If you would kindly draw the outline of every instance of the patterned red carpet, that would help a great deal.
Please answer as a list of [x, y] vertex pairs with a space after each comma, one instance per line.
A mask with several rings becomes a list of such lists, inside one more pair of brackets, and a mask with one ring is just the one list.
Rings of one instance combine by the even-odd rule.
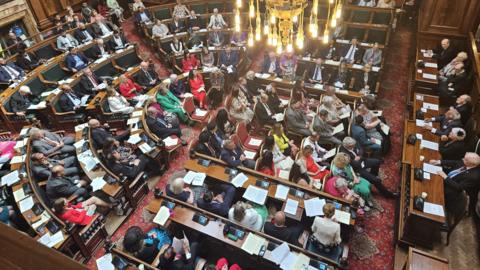
[[[390, 42], [389, 51], [386, 57], [385, 67], [379, 99], [379, 105], [383, 110], [392, 132], [392, 148], [382, 167], [381, 173], [386, 184], [391, 189], [397, 189], [400, 178], [399, 164], [400, 165], [405, 104], [405, 100], [408, 84], [408, 67], [414, 39], [413, 32], [405, 27], [401, 27], [394, 34]], [[376, 194], [377, 208], [364, 218], [357, 221], [357, 229], [351, 241], [351, 250], [349, 260], [349, 269], [358, 270], [366, 269], [370, 270], [393, 269], [395, 251], [393, 243], [394, 229], [395, 204], [394, 200], [385, 199]], [[148, 45], [143, 42], [141, 37], [136, 33], [134, 25], [130, 20], [123, 24], [123, 32], [130, 41], [138, 45], [140, 56], [144, 59], [151, 59], [155, 64], [157, 71], [163, 78], [170, 74], [154, 55]], [[125, 223], [121, 226], [113, 236], [111, 241], [115, 241], [123, 236], [127, 228], [134, 225], [139, 226], [145, 231], [154, 226], [149, 222], [144, 222], [144, 208], [153, 197], [153, 193], [149, 193], [144, 200]], [[156, 187], [163, 188], [172, 174], [182, 169], [185, 161], [188, 157], [185, 149], [173, 157], [170, 170], [161, 177]], [[184, 129], [185, 140], [198, 136], [198, 129]], [[91, 259], [88, 264], [89, 269], [96, 269], [95, 260]], [[104, 250], [100, 249], [93, 258], [98, 258], [104, 254]], [[258, 66], [258, 60], [254, 59], [254, 66]]]

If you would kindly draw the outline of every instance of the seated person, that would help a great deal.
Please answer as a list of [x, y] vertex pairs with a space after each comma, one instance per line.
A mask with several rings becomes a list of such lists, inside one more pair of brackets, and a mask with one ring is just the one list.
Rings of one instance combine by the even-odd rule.
[[264, 141], [263, 148], [263, 152], [267, 151], [271, 152], [273, 156], [273, 160], [275, 171], [285, 171], [289, 172], [291, 169], [294, 162], [291, 157], [283, 154], [280, 150], [273, 137], [274, 136], [267, 136]]
[[259, 232], [262, 228], [267, 215], [265, 206], [255, 206], [255, 207], [248, 203], [239, 201], [229, 210], [228, 215], [229, 220], [235, 221], [248, 228]]
[[196, 55], [192, 54], [187, 50], [185, 50], [184, 53], [184, 57], [182, 60], [182, 71], [185, 72], [189, 72], [198, 68], [200, 63], [199, 62], [195, 56]]
[[358, 105], [357, 109], [354, 114], [356, 116], [362, 116], [363, 118], [363, 126], [366, 130], [367, 135], [378, 140], [383, 142], [384, 138], [382, 134], [377, 129], [382, 123], [380, 119], [376, 116], [373, 113], [365, 104], [362, 104]]
[[130, 134], [129, 130], [126, 132], [121, 133], [115, 136], [113, 136], [107, 123], [106, 122], [103, 126], [97, 119], [90, 119], [88, 122], [88, 126], [89, 126], [93, 142], [94, 148], [99, 149], [103, 148], [109, 138], [113, 138], [117, 141], [123, 142], [129, 138]]
[[395, 1], [391, 0], [378, 0], [376, 7], [379, 8], [395, 8]]
[[123, 49], [129, 46], [129, 43], [125, 37], [122, 33], [120, 33], [118, 29], [115, 29], [113, 32], [113, 36], [109, 43], [110, 48], [115, 51], [122, 49]]
[[113, 52], [113, 50], [114, 49], [110, 48], [110, 45], [107, 41], [107, 44], [104, 43], [103, 39], [99, 38], [95, 40], [95, 45], [91, 48], [89, 57], [90, 56], [93, 59], [99, 59], [105, 56], [107, 56]]
[[230, 42], [231, 45], [239, 47], [242, 47], [246, 45], [246, 39], [247, 37], [246, 32], [233, 32]]
[[439, 85], [438, 86], [439, 96], [442, 97], [450, 97], [448, 96], [454, 97], [463, 91], [464, 86], [467, 82], [467, 74], [464, 67], [464, 63], [459, 63], [454, 66], [452, 71], [447, 74], [438, 77], [438, 81]]
[[64, 174], [67, 176], [75, 176], [79, 174], [79, 170], [76, 157], [74, 156], [67, 157], [60, 160], [56, 160], [51, 158], [46, 157], [43, 153], [33, 153], [31, 156], [31, 167], [33, 175], [36, 180], [42, 180], [50, 178], [51, 174], [51, 169], [56, 165], [62, 165], [64, 168]]
[[[353, 186], [353, 191], [361, 196], [367, 203], [370, 208], [372, 206], [371, 183], [362, 177], [357, 176], [356, 172], [355, 172], [350, 163], [350, 157], [346, 154], [341, 152], [337, 153], [332, 163], [331, 170], [332, 175], [341, 177], [345, 179], [349, 182], [349, 186]], [[369, 210], [368, 208], [365, 208], [365, 212]]]
[[201, 198], [198, 199], [197, 202], [198, 207], [203, 209], [209, 212], [216, 214], [220, 216], [227, 217], [234, 198], [236, 190], [234, 186], [229, 184], [222, 184], [215, 187], [217, 192], [215, 193], [211, 190], [206, 191]]
[[240, 147], [235, 144], [236, 143], [231, 140], [226, 140], [225, 139], [223, 148], [219, 157], [231, 167], [237, 167], [241, 165], [242, 165], [253, 170], [255, 166], [255, 161], [247, 159], [243, 153], [243, 152]]
[[301, 225], [293, 226], [286, 226], [285, 221], [286, 221], [286, 217], [283, 211], [276, 212], [272, 221], [266, 222], [263, 229], [265, 233], [283, 241], [287, 242], [294, 245], [300, 246], [299, 239], [303, 232], [303, 229]]
[[80, 88], [77, 92], [76, 94], [80, 96], [88, 95], [92, 96], [96, 95], [96, 92], [100, 90], [105, 89], [107, 83], [96, 75], [89, 67], [88, 67], [83, 70], [83, 73], [80, 79]]
[[[227, 46], [224, 51], [220, 54], [219, 64], [221, 68], [234, 71], [235, 70], [238, 63], [238, 56], [236, 52], [232, 52], [231, 46]], [[229, 70], [228, 73], [232, 73]]]
[[113, 147], [110, 152], [102, 152], [106, 158], [108, 167], [115, 175], [120, 176], [124, 176], [131, 180], [135, 179], [139, 174], [145, 171], [148, 162], [148, 158], [143, 155], [139, 156], [132, 160], [132, 158], [126, 158], [122, 157], [120, 151]]
[[65, 60], [66, 66], [68, 69], [74, 72], [78, 72], [78, 71], [87, 67], [90, 61], [83, 53], [79, 52], [77, 48], [70, 48]]
[[184, 95], [186, 91], [186, 87], [184, 81], [179, 79], [177, 75], [173, 73], [169, 76], [170, 82], [169, 87], [169, 91], [174, 94], [177, 98], [184, 98]]
[[12, 221], [16, 214], [16, 212], [13, 207], [14, 206], [8, 205], [4, 205], [0, 207], [0, 222], [8, 226], [12, 226]]
[[22, 69], [26, 71], [32, 71], [46, 61], [44, 59], [40, 59], [32, 52], [27, 52], [22, 48], [23, 49], [19, 49], [18, 54], [16, 59], [16, 63], [20, 69]]
[[358, 42], [357, 38], [352, 38], [351, 43], [342, 45], [341, 51], [340, 53], [341, 59], [347, 63], [352, 64], [356, 63], [357, 64], [361, 63], [362, 59], [363, 51]]
[[330, 173], [330, 171], [319, 165], [315, 162], [312, 155], [314, 149], [308, 145], [303, 147], [298, 158], [295, 162], [300, 168], [300, 172], [307, 175], [311, 179], [309, 184], [317, 189], [321, 189], [321, 181], [326, 175]]
[[281, 73], [279, 60], [278, 59], [274, 51], [270, 51], [266, 57], [265, 58], [263, 63], [262, 72], [263, 73], [275, 74], [276, 76], [280, 76]]
[[173, 18], [172, 22], [170, 24], [170, 32], [174, 34], [177, 34], [181, 32], [185, 32], [186, 30], [186, 26], [185, 28], [184, 22], [179, 20], [179, 17], [174, 15]]
[[177, 56], [178, 55], [182, 55], [184, 51], [184, 46], [183, 42], [179, 40], [176, 36], [174, 36], [171, 43], [170, 44], [169, 49], [170, 47], [170, 53]]
[[328, 116], [329, 114], [327, 110], [323, 109], [322, 109], [315, 115], [312, 128], [318, 135], [319, 139], [319, 143], [324, 144], [329, 144], [340, 145], [341, 143], [340, 139], [336, 137], [342, 137], [340, 136], [344, 134], [341, 132], [333, 135], [334, 127], [328, 123]]
[[169, 34], [170, 33], [167, 26], [162, 21], [157, 19], [157, 21], [153, 27], [152, 28], [152, 37], [155, 38], [162, 38]]
[[150, 14], [148, 10], [142, 7], [140, 7], [135, 15], [135, 19], [136, 23], [141, 24], [150, 24], [152, 23], [150, 17], [151, 19]]
[[327, 153], [327, 150], [322, 147], [319, 145], [319, 141], [321, 141], [320, 136], [317, 132], [313, 131], [311, 135], [305, 138], [304, 139], [303, 145], [304, 147], [308, 145], [313, 148], [312, 156], [313, 160], [318, 164], [322, 164], [323, 161], [323, 163], [328, 160], [327, 159], [322, 157]]
[[211, 15], [209, 23], [207, 27], [210, 29], [218, 30], [223, 29], [223, 28], [228, 26], [224, 19], [223, 18], [222, 14], [219, 14], [218, 8], [214, 8], [213, 10], [213, 14]]
[[207, 109], [207, 105], [205, 101], [206, 95], [205, 84], [203, 78], [203, 77], [200, 72], [196, 70], [193, 70], [189, 72], [189, 81], [191, 93], [193, 94], [195, 100], [199, 103], [199, 107], [203, 109]]
[[275, 123], [273, 127], [273, 137], [275, 141], [276, 144], [281, 152], [282, 153], [287, 156], [295, 156], [298, 151], [298, 147], [294, 144], [294, 141], [289, 139], [286, 135], [284, 131], [283, 126], [281, 123]]
[[74, 31], [74, 35], [75, 39], [83, 44], [91, 41], [96, 38], [96, 36], [88, 27], [87, 29], [84, 23], [79, 23], [78, 28]]
[[137, 101], [137, 102], [144, 98], [143, 94], [142, 96], [143, 89], [142, 87], [124, 74], [122, 74], [119, 78], [119, 88], [121, 95], [125, 97], [127, 100], [132, 101]]
[[330, 39], [329, 42], [328, 46], [327, 46], [321, 50], [320, 49], [319, 56], [320, 58], [328, 60], [332, 60], [337, 61], [339, 57], [336, 44], [334, 39]]
[[95, 20], [95, 21], [92, 25], [92, 29], [96, 36], [99, 37], [105, 37], [109, 35], [113, 32], [113, 30], [117, 29], [117, 27], [108, 21], [103, 18]]
[[375, 7], [375, 0], [355, 0], [353, 1], [356, 5], [360, 6], [367, 7]]
[[143, 2], [141, 1], [143, 0], [134, 0], [134, 3], [132, 5], [132, 11], [136, 12], [141, 7], [145, 8], [145, 6]]
[[82, 106], [82, 98], [78, 96], [77, 95], [68, 84], [63, 84], [58, 87], [62, 92], [59, 99], [59, 104], [62, 111], [62, 112], [66, 112], [75, 111], [81, 108]]
[[316, 59], [315, 60], [315, 65], [308, 69], [307, 77], [309, 82], [314, 84], [318, 83], [322, 84], [324, 80], [327, 80], [327, 75], [325, 71], [323, 65], [322, 67], [323, 60], [322, 58], [318, 58]]
[[355, 77], [354, 75], [354, 85], [353, 90], [356, 91], [367, 94], [371, 93], [375, 93], [378, 79], [376, 73], [371, 71], [371, 67], [370, 64], [365, 64], [363, 70], [363, 72], [357, 72]]
[[188, 41], [187, 44], [186, 43], [188, 49], [191, 49], [196, 50], [201, 49], [204, 45], [202, 40], [197, 33], [198, 32], [192, 32]]
[[158, 75], [154, 69], [153, 70], [153, 66], [151, 67], [147, 61], [142, 61], [140, 64], [140, 69], [137, 74], [136, 76], [136, 80], [140, 86], [141, 86], [146, 89], [150, 88], [154, 86], [158, 83], [159, 79], [158, 80]]
[[27, 109], [32, 105], [32, 102], [29, 97], [32, 94], [29, 87], [25, 85], [22, 85], [17, 92], [14, 93], [11, 97], [9, 102], [11, 111], [12, 112], [19, 116], [25, 116], [26, 114]]
[[204, 24], [202, 18], [197, 15], [195, 11], [195, 10], [192, 9], [190, 12], [190, 16], [188, 18], [188, 28], [190, 32], [194, 32], [199, 30], [202, 28], [204, 28]]
[[372, 48], [367, 49], [364, 54], [363, 57], [363, 64], [365, 65], [376, 66], [380, 66], [382, 59], [382, 52], [379, 48], [379, 46], [378, 42], [375, 42]]
[[273, 155], [271, 151], [267, 150], [265, 150], [262, 154], [260, 161], [256, 167], [256, 171], [257, 171], [263, 174], [271, 176], [276, 176], [276, 171], [273, 160]]
[[190, 122], [189, 121], [188, 117], [183, 109], [183, 107], [181, 101], [171, 92], [169, 90], [167, 85], [162, 83], [158, 92], [157, 91], [156, 99], [157, 101], [161, 106], [163, 110], [174, 114], [184, 123]]
[[[181, 130], [179, 126], [174, 126], [168, 123], [163, 117], [163, 115], [159, 117], [159, 112], [155, 107], [150, 107], [147, 109], [146, 122], [151, 132], [155, 134], [161, 140], [166, 138], [172, 135], [174, 135], [180, 138], [182, 135]], [[187, 144], [183, 140], [182, 144]]]
[[194, 242], [189, 245], [189, 241], [184, 241], [182, 247], [182, 252], [176, 253], [172, 246], [169, 246], [160, 256], [160, 261], [157, 267], [163, 270], [192, 269], [194, 269], [198, 254], [199, 250], [199, 246], [198, 243]]
[[250, 102], [249, 104], [248, 100], [243, 91], [241, 91], [239, 87], [232, 87], [231, 102], [229, 110], [229, 114], [237, 121], [243, 121], [247, 123], [251, 122], [252, 118], [253, 120], [254, 113], [250, 107]]
[[209, 32], [208, 41], [209, 46], [215, 47], [219, 47], [223, 46], [224, 42], [225, 42], [223, 33], [219, 30], [217, 29], [213, 29], [213, 30]]
[[230, 138], [231, 136], [235, 131], [235, 124], [230, 121], [228, 113], [225, 108], [221, 108], [217, 113], [215, 120], [217, 127], [215, 134], [220, 142], [223, 143], [223, 141]]
[[57, 43], [56, 41], [57, 47], [58, 49], [65, 52], [72, 48], [79, 46], [79, 42], [73, 37], [69, 34], [64, 31], [57, 37]]
[[[159, 251], [159, 245], [161, 248], [161, 244], [159, 238], [160, 235], [156, 235], [156, 231], [153, 230], [146, 235], [139, 226], [133, 226], [128, 228], [122, 241], [124, 250], [130, 253], [135, 257], [140, 260], [144, 261], [147, 263], [152, 263], [156, 257]], [[172, 242], [166, 237], [168, 242]], [[161, 230], [157, 230], [161, 232]]]
[[75, 148], [73, 145], [75, 141], [73, 137], [68, 136], [62, 137], [60, 135], [53, 133], [49, 131], [36, 128], [30, 128], [29, 135], [32, 141], [32, 147], [35, 152], [39, 152], [43, 154], [48, 157], [54, 156], [60, 154], [64, 154], [71, 155], [75, 154]]
[[221, 153], [222, 149], [222, 139], [217, 137], [217, 125], [216, 121], [211, 121], [207, 123], [207, 125], [206, 129], [201, 132], [206, 132], [209, 136], [209, 146], [213, 149], [215, 153], [215, 157], [219, 157]]
[[86, 190], [87, 181], [74, 179], [75, 178], [65, 176], [64, 167], [61, 165], [55, 165], [51, 170], [51, 176], [48, 180], [46, 186], [46, 194], [48, 199], [53, 202], [59, 198], [69, 197], [73, 195], [79, 197], [83, 198], [88, 197], [87, 188]]
[[296, 73], [297, 67], [297, 58], [294, 54], [293, 52], [287, 52], [282, 55], [282, 56], [280, 60], [280, 67], [282, 75], [285, 78], [293, 81], [294, 78]]
[[460, 113], [461, 117], [462, 124], [465, 125], [472, 115], [472, 103], [471, 105], [472, 100], [470, 96], [465, 94], [460, 96], [456, 99], [455, 105], [453, 107]]
[[349, 104], [345, 104], [341, 99], [336, 96], [335, 91], [335, 87], [331, 86], [327, 86], [325, 89], [325, 93], [324, 95], [332, 98], [333, 100], [333, 105], [336, 109], [338, 115], [340, 116], [344, 115], [348, 113], [350, 116], [350, 114], [352, 111], [352, 110]]
[[185, 187], [185, 184], [182, 178], [175, 178], [171, 183], [167, 184], [165, 189], [166, 195], [175, 199], [192, 204], [195, 202], [194, 199], [195, 195], [191, 188], [189, 187]]
[[107, 101], [111, 112], [116, 113], [129, 114], [133, 112], [134, 108], [134, 107], [129, 105], [131, 104], [122, 96], [117, 92], [115, 90], [113, 87], [109, 87], [108, 89], [107, 87]]
[[309, 121], [305, 112], [300, 109], [301, 105], [300, 101], [294, 101], [287, 109], [285, 113], [285, 117], [287, 122], [287, 129], [295, 132], [300, 134], [304, 136], [308, 136], [311, 135], [310, 126]]
[[439, 69], [439, 77], [441, 76], [446, 77], [451, 74], [453, 74], [454, 67], [460, 64], [465, 64], [465, 62], [468, 58], [468, 56], [466, 52], [459, 52], [456, 57], [452, 60], [446, 65], [443, 68]]
[[448, 135], [454, 127], [462, 127], [461, 116], [459, 112], [452, 107], [443, 114], [437, 117], [430, 118], [426, 118], [425, 121], [426, 123], [435, 122], [440, 122], [440, 128], [436, 129], [431, 126], [427, 124], [422, 128], [429, 130], [434, 134], [440, 136], [442, 141], [448, 141]]
[[[288, 104], [282, 103], [277, 93], [277, 88], [275, 84], [276, 83], [271, 83], [265, 87], [265, 93], [268, 97], [268, 103], [269, 107], [273, 110], [275, 114], [282, 113], [283, 113]], [[252, 95], [256, 93], [251, 93]], [[251, 90], [250, 88], [247, 90]]]
[[98, 198], [93, 196], [86, 200], [75, 205], [68, 202], [66, 198], [62, 197], [55, 200], [53, 204], [53, 208], [56, 215], [61, 219], [70, 223], [81, 225], [88, 225], [93, 218], [93, 214], [97, 206], [110, 208], [112, 205]]
[[208, 131], [204, 130], [199, 135], [198, 142], [193, 150], [194, 152], [205, 155], [213, 157], [217, 156], [215, 149], [210, 145], [210, 135]]
[[374, 151], [374, 152], [382, 150], [381, 149], [381, 144], [377, 144], [376, 141], [377, 142], [376, 138], [374, 138], [370, 137], [367, 133], [367, 131], [363, 125], [364, 121], [363, 116], [359, 115], [355, 117], [351, 127], [351, 137], [355, 139], [360, 147], [364, 149], [368, 149]]
[[448, 140], [440, 142], [439, 147], [439, 151], [443, 159], [457, 160], [461, 160], [464, 156], [467, 151], [467, 149], [465, 141], [466, 133], [464, 129], [456, 127], [453, 127], [448, 135]]
[[339, 67], [338, 67], [337, 71], [330, 75], [330, 80], [329, 84], [333, 85], [336, 87], [344, 89], [348, 89], [350, 88], [351, 80], [351, 73], [347, 66], [345, 61], [340, 61]]
[[190, 12], [187, 7], [183, 4], [182, 4], [180, 0], [176, 0], [177, 4], [174, 7], [172, 15], [177, 17], [182, 18], [186, 17], [191, 14], [191, 10]]
[[4, 58], [0, 58], [0, 82], [11, 83], [15, 81], [20, 80], [25, 76], [25, 74], [24, 70], [19, 67], [14, 63], [13, 62], [7, 63], [5, 59]]
[[229, 267], [229, 264], [226, 258], [220, 258], [217, 262], [215, 266], [211, 266], [213, 267], [211, 269], [209, 268], [207, 269], [213, 270], [213, 269], [218, 270], [243, 270], [237, 265], [239, 264], [234, 264]]
[[201, 57], [201, 62], [203, 67], [206, 67], [211, 68], [214, 66], [215, 58], [213, 53], [209, 51], [208, 46], [207, 48], [206, 46], [202, 48]]
[[[316, 238], [314, 249], [320, 250], [326, 253], [332, 253], [342, 241], [340, 232], [341, 228], [340, 224], [334, 220], [335, 209], [334, 205], [330, 203], [326, 203], [323, 207], [324, 217], [316, 216], [311, 227], [312, 231], [312, 235]], [[313, 248], [308, 247], [309, 251]]]
[[[349, 184], [347, 180], [341, 177], [337, 176], [333, 176], [328, 178], [325, 183], [324, 191], [333, 196], [338, 198], [342, 198], [348, 201], [358, 201], [359, 206], [357, 210], [357, 214], [362, 215], [366, 212], [364, 211], [365, 205], [365, 201], [356, 193], [351, 189], [350, 190]], [[368, 206], [367, 209], [368, 211]]]

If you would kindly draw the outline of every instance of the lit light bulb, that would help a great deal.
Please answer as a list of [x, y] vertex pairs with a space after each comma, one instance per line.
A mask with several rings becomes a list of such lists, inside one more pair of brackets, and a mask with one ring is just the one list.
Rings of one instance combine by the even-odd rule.
[[242, 7], [242, 0], [237, 0], [236, 3], [237, 7], [240, 8]]
[[274, 24], [276, 23], [276, 19], [274, 15], [272, 15], [270, 19], [270, 21], [273, 25]]
[[323, 43], [326, 44], [329, 42], [329, 31], [327, 30], [325, 30], [323, 38]]
[[342, 9], [341, 5], [339, 5], [336, 13], [336, 18], [339, 19], [341, 18], [342, 13]]
[[274, 35], [272, 39], [272, 46], [277, 46], [278, 42], [278, 39], [276, 35]]
[[269, 33], [269, 26], [270, 25], [266, 24], [264, 26], [264, 35], [268, 35]]
[[332, 4], [334, 3], [334, 0], [329, 0], [329, 3]]
[[311, 32], [313, 38], [317, 38], [318, 36], [318, 26], [316, 25], [314, 25], [312, 30], [312, 34]]
[[294, 16], [292, 19], [293, 23], [297, 23], [298, 21], [298, 16]]
[[248, 40], [248, 46], [251, 47], [255, 44], [254, 43], [253, 35], [249, 35]]
[[281, 54], [283, 50], [282, 49], [281, 43], [279, 43], [277, 47], [276, 52], [277, 54]]
[[332, 18], [331, 25], [332, 28], [336, 27], [337, 23], [337, 21], [335, 17], [333, 20]]
[[286, 49], [287, 51], [288, 52], [292, 52], [293, 50], [293, 45], [289, 43], [289, 45], [288, 43]]
[[273, 38], [272, 37], [268, 37], [267, 42], [268, 45], [271, 46], [273, 45]]
[[249, 11], [249, 17], [252, 18], [255, 16], [255, 9], [253, 3], [251, 6], [250, 4]]
[[303, 49], [304, 43], [303, 33], [301, 36], [297, 38], [297, 40], [296, 44], [299, 49]]
[[261, 37], [261, 33], [260, 28], [257, 28], [256, 31], [255, 35], [255, 39], [256, 41], [260, 41]]

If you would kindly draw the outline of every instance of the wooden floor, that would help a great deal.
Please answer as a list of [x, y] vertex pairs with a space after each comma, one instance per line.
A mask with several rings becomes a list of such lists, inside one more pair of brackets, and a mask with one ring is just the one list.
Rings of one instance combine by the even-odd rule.
[[[436, 243], [433, 250], [427, 250], [420, 248], [421, 249], [431, 253], [449, 259], [449, 269], [456, 270], [465, 270], [480, 269], [480, 244], [478, 241], [477, 234], [474, 221], [472, 217], [468, 217], [463, 219], [450, 236], [450, 242], [449, 246], [445, 246], [446, 240], [446, 234], [442, 234], [442, 243]], [[395, 255], [395, 269], [402, 269], [403, 265], [405, 262], [407, 253], [405, 249], [397, 247]]]

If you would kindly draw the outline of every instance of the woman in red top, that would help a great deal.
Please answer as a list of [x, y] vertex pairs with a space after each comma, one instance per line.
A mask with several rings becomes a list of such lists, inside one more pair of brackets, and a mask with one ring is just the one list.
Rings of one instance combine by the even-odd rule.
[[184, 57], [182, 60], [182, 66], [183, 72], [188, 72], [192, 70], [197, 69], [199, 63], [194, 54], [190, 54], [188, 50], [185, 50], [184, 53]]
[[321, 181], [326, 175], [330, 173], [330, 171], [324, 168], [321, 168], [314, 160], [312, 156], [313, 149], [309, 144], [302, 149], [300, 156], [296, 163], [300, 166], [301, 173], [305, 174], [305, 173], [309, 176], [310, 180], [310, 184], [317, 188], [321, 188]]
[[107, 203], [100, 199], [96, 197], [92, 197], [87, 200], [83, 202], [73, 205], [67, 202], [66, 198], [60, 198], [55, 201], [53, 207], [56, 214], [63, 220], [67, 221], [71, 223], [82, 225], [88, 225], [93, 218], [93, 215], [89, 215], [88, 212], [90, 210], [94, 211], [97, 206], [111, 207], [111, 204]]
[[205, 101], [206, 95], [205, 86], [202, 75], [197, 71], [196, 70], [192, 70], [189, 74], [189, 80], [191, 91], [193, 95], [195, 100], [199, 101], [200, 108], [204, 109], [208, 109], [206, 107]]
[[120, 93], [127, 99], [134, 99], [138, 94], [138, 92], [142, 90], [142, 87], [129, 78], [125, 75], [121, 75], [119, 79], [120, 81], [119, 90], [120, 88]]
[[267, 150], [263, 155], [262, 159], [258, 167], [258, 171], [262, 173], [267, 175], [274, 176], [276, 175], [274, 167], [273, 158], [273, 156], [272, 152]]

